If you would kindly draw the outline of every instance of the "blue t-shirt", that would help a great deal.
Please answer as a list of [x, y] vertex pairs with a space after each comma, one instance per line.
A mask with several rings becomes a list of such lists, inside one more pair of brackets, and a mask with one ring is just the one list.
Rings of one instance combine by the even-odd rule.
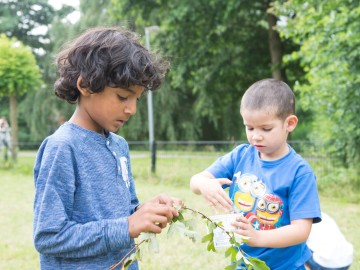
[[[132, 214], [139, 203], [136, 194], [131, 170], [128, 144], [123, 138], [113, 133], [108, 133], [106, 137], [92, 131], [87, 130], [67, 122], [52, 135], [45, 139], [39, 149], [34, 169], [35, 190], [34, 213], [34, 244], [40, 255], [40, 264], [42, 270], [65, 269], [86, 269], [103, 270], [120, 261], [134, 245], [134, 240], [129, 236], [128, 216]], [[133, 270], [139, 268], [136, 263], [129, 267]]]
[[[310, 165], [289, 146], [290, 150], [288, 154], [276, 161], [267, 161], [259, 159], [259, 153], [252, 145], [244, 144], [238, 146], [234, 150], [215, 161], [207, 170], [217, 178], [227, 178], [233, 181], [229, 189], [229, 195], [233, 202], [234, 212], [241, 213], [248, 218], [257, 230], [269, 230], [288, 225], [292, 220], [312, 218], [314, 223], [319, 222], [321, 218], [320, 206], [316, 182], [316, 178]], [[262, 260], [273, 270], [285, 270], [296, 269], [303, 266], [311, 254], [305, 243], [283, 248], [269, 248], [251, 247], [246, 244], [242, 244], [242, 250], [250, 256]]]

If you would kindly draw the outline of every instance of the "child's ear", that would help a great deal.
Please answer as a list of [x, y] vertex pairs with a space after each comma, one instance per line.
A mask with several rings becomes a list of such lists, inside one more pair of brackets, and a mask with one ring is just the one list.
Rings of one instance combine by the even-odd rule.
[[286, 122], [286, 128], [288, 132], [292, 132], [296, 127], [298, 122], [298, 120], [297, 116], [293, 115], [289, 115], [286, 119], [285, 124]]
[[91, 94], [89, 90], [87, 89], [89, 88], [86, 88], [82, 86], [81, 87], [82, 82], [82, 78], [80, 75], [77, 80], [77, 87], [81, 94], [81, 95], [85, 96], [89, 96]]

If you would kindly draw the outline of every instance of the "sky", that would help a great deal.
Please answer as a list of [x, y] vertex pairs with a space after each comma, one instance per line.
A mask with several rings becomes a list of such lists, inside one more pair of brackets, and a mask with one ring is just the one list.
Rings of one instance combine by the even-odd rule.
[[[80, 15], [79, 8], [79, 0], [48, 0], [48, 3], [54, 7], [56, 9], [60, 9], [63, 4], [71, 5], [71, 6], [75, 7], [76, 10], [70, 14], [66, 17], [71, 23], [75, 23], [78, 19], [79, 20]], [[31, 32], [34, 34], [42, 34], [46, 33], [48, 29], [47, 28], [46, 26], [41, 26], [36, 28]]]
[[54, 7], [56, 9], [60, 9], [63, 4], [69, 5], [75, 7], [77, 10], [72, 13], [68, 15], [67, 19], [69, 19], [72, 23], [76, 22], [79, 18], [80, 16], [80, 12], [78, 11], [79, 7], [79, 0], [48, 0], [48, 3]]
[[[68, 19], [71, 23], [75, 23], [78, 19], [79, 20], [80, 15], [79, 8], [79, 0], [48, 0], [48, 3], [54, 7], [56, 9], [60, 9], [63, 4], [74, 6], [76, 10], [67, 16], [66, 19]], [[45, 26], [39, 26], [41, 27], [37, 27], [32, 30], [32, 34], [36, 34], [34, 35], [41, 34], [45, 34], [48, 30], [49, 29]], [[45, 52], [40, 51], [43, 49], [40, 49], [37, 53], [41, 54]]]
[[58, 9], [64, 4], [70, 5], [75, 7], [79, 7], [79, 0], [48, 0], [48, 3], [54, 7], [56, 9]]

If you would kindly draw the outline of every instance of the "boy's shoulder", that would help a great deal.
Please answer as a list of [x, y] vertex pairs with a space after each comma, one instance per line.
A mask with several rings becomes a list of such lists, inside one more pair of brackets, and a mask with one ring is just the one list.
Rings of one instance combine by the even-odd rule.
[[68, 122], [65, 122], [65, 123], [58, 127], [58, 129], [52, 134], [47, 137], [44, 141], [46, 141], [49, 143], [56, 143], [71, 144], [71, 142], [76, 143], [77, 141], [81, 141], [82, 139], [85, 135], [83, 129], [78, 127], [75, 125]]
[[125, 138], [120, 135], [117, 134], [112, 132], [109, 132], [109, 135], [112, 139], [113, 140], [117, 142], [126, 143], [127, 145], [127, 142]]
[[42, 142], [40, 146], [38, 151], [39, 153], [43, 152], [64, 151], [68, 151], [69, 149], [79, 147], [79, 146], [83, 140], [83, 136], [69, 125], [65, 123], [59, 127], [58, 128], [55, 132], [45, 138]]
[[129, 150], [129, 146], [128, 143], [125, 138], [122, 137], [122, 136], [112, 132], [109, 132], [108, 138], [109, 138], [120, 147], [122, 148], [124, 147], [128, 150]]
[[289, 145], [290, 150], [289, 155], [293, 161], [294, 160], [295, 160], [301, 163], [308, 163], [304, 157], [300, 154], [296, 152], [296, 150]]
[[249, 144], [243, 143], [244, 144], [240, 144], [235, 147], [231, 152], [231, 153], [240, 154], [245, 154], [245, 153], [247, 154], [252, 153], [256, 151], [256, 148], [253, 146]]
[[314, 173], [312, 168], [311, 166], [305, 158], [299, 154], [290, 146], [290, 152], [287, 156], [286, 159], [286, 163], [290, 164], [288, 165], [295, 169], [296, 168], [299, 173]]

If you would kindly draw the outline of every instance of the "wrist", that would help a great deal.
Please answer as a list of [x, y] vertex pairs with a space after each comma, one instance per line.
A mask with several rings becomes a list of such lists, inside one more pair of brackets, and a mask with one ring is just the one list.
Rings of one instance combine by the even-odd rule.
[[192, 184], [192, 190], [195, 194], [202, 195], [203, 193], [203, 189], [208, 183], [209, 179], [201, 175], [199, 175], [194, 178], [191, 184]]
[[135, 207], [135, 211], [136, 211], [142, 207], [143, 205], [144, 204], [139, 204]]

